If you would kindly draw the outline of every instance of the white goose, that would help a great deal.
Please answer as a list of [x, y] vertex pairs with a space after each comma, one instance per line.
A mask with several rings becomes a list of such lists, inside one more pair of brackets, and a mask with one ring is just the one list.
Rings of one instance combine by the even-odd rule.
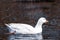
[[11, 29], [10, 32], [14, 32], [15, 30], [15, 33], [28, 34], [33, 34], [42, 33], [42, 24], [48, 22], [44, 17], [41, 17], [38, 21], [35, 27], [32, 26], [27, 24], [18, 23], [14, 23], [4, 24]]

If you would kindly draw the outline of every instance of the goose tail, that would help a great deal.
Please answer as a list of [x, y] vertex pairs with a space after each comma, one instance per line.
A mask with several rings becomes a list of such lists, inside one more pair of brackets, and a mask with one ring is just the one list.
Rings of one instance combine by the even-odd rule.
[[5, 24], [7, 26], [11, 26], [9, 24]]

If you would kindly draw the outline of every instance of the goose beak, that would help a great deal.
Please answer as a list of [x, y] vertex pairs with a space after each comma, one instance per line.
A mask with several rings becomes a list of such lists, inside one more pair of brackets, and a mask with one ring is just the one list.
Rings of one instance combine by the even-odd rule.
[[47, 19], [46, 22], [49, 22]]
[[50, 21], [46, 20], [45, 24], [46, 24]]

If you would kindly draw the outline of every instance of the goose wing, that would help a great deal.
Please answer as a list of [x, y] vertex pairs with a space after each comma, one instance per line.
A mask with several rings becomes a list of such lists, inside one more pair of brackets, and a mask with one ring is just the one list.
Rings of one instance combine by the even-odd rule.
[[35, 29], [30, 25], [26, 24], [14, 23], [11, 23], [7, 25], [10, 25], [10, 28], [14, 29], [17, 33], [34, 33], [35, 31]]

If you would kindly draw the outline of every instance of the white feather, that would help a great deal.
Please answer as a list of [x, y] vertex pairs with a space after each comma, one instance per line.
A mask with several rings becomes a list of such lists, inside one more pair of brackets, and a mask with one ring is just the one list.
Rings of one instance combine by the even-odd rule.
[[4, 24], [11, 29], [13, 29], [10, 31], [16, 31], [16, 33], [27, 34], [35, 34], [43, 32], [42, 31], [42, 24], [46, 22], [46, 19], [43, 17], [41, 17], [38, 21], [35, 27], [32, 26], [28, 24], [16, 23], [14, 23]]

